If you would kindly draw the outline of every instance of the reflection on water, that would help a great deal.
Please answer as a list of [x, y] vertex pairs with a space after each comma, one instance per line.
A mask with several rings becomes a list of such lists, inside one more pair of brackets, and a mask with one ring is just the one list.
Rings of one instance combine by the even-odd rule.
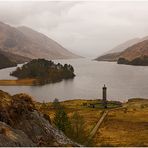
[[[51, 101], [55, 98], [59, 98], [59, 100], [70, 99], [77, 99], [81, 98], [92, 99], [101, 98], [102, 96], [102, 91], [101, 91], [103, 84], [106, 84], [108, 88], [108, 98], [110, 99], [121, 100], [125, 100], [129, 98], [136, 97], [141, 97], [148, 98], [148, 81], [147, 77], [148, 73], [148, 67], [140, 66], [119, 65], [113, 62], [101, 62], [93, 61], [89, 59], [76, 59], [72, 60], [56, 60], [56, 62], [65, 63], [71, 64], [74, 68], [75, 69], [76, 77], [73, 79], [68, 80], [64, 80], [60, 82], [45, 85], [41, 86], [0, 86], [0, 89], [7, 91], [13, 94], [23, 92], [27, 93], [33, 96], [39, 100], [40, 101]], [[11, 79], [13, 78], [9, 76], [9, 73], [15, 68], [10, 68], [6, 69], [0, 70], [0, 79]]]

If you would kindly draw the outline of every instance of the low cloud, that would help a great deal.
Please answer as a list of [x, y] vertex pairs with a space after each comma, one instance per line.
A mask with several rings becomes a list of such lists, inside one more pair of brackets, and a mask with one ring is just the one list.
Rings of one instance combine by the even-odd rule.
[[122, 2], [118, 1], [110, 1], [78, 2], [80, 1], [72, 2], [73, 1], [67, 2], [51, 2], [53, 1], [45, 2], [47, 1], [39, 2], [29, 2], [0, 2], [0, 20], [6, 23], [16, 26], [26, 25], [49, 36], [51, 38], [57, 41], [61, 44], [66, 48], [74, 52], [83, 56], [92, 56], [94, 57], [103, 53], [111, 49], [115, 46], [129, 39], [137, 37], [148, 36], [148, 2], [140, 1], [135, 2], [129, 1]]

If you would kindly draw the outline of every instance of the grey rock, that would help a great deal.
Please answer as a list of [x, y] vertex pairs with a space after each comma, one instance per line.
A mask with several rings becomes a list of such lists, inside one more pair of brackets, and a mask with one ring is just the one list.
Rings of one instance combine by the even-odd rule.
[[23, 131], [15, 129], [12, 128], [3, 122], [0, 122], [0, 147], [11, 147], [9, 146], [13, 147], [24, 146], [30, 147], [35, 146], [37, 145], [33, 143]]

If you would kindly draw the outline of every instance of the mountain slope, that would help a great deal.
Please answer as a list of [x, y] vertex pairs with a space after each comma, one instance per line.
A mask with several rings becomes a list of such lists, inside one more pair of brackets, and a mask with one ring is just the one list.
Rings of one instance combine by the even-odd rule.
[[123, 52], [122, 53], [119, 58], [118, 60], [118, 64], [122, 64], [137, 65], [141, 65], [148, 66], [148, 40], [145, 40], [132, 46], [128, 48]]
[[16, 66], [18, 65], [16, 64], [20, 64], [25, 62], [30, 61], [30, 59], [22, 56], [18, 55], [8, 52], [2, 51], [0, 48], [0, 69], [5, 68]]
[[128, 40], [118, 45], [111, 50], [106, 53], [112, 53], [121, 52], [128, 48], [129, 47], [141, 41], [141, 39], [139, 38], [135, 38]]
[[115, 53], [110, 53], [100, 56], [94, 60], [100, 61], [104, 61], [113, 62], [117, 61], [121, 53], [122, 52], [119, 52]]
[[103, 55], [98, 57], [97, 59], [96, 57], [96, 60], [101, 61], [116, 61], [120, 58], [119, 57], [123, 51], [132, 46], [135, 44], [136, 44], [147, 39], [148, 39], [148, 37], [143, 37], [145, 38], [134, 38], [123, 43], [118, 45], [118, 46], [115, 47], [111, 50], [107, 52]]
[[6, 57], [11, 61], [16, 63], [19, 64], [30, 61], [31, 59], [20, 55], [14, 54], [10, 52], [8, 52], [2, 51], [0, 48], [0, 54], [4, 55]]
[[70, 52], [57, 43], [46, 36], [31, 29], [26, 27], [17, 27], [19, 28], [12, 27], [9, 25], [0, 22], [0, 49], [6, 52], [12, 53], [18, 55], [19, 55], [33, 59], [34, 58], [44, 58], [48, 59], [71, 58], [77, 58], [80, 57]]
[[23, 33], [26, 37], [34, 43], [38, 45], [40, 48], [41, 46], [41, 52], [45, 52], [47, 53], [49, 58], [53, 59], [64, 58], [76, 58], [80, 57], [76, 55], [67, 50], [59, 44], [53, 40], [43, 34], [40, 33], [30, 28], [23, 26], [21, 27], [16, 28]]
[[11, 61], [12, 60], [8, 60], [10, 59], [8, 58], [4, 55], [0, 53], [0, 69], [10, 67], [17, 66], [17, 64], [16, 63]]

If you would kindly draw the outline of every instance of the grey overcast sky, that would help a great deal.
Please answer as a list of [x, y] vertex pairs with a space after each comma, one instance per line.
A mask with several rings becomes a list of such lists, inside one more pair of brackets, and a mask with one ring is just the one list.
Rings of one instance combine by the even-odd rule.
[[61, 1], [57, 2], [53, 1], [36, 1], [28, 2], [30, 1], [22, 2], [17, 1], [15, 2], [4, 2], [0, 1], [0, 21], [7, 23], [14, 26], [18, 26], [25, 25], [45, 34], [73, 52], [83, 56], [95, 57], [111, 49], [115, 46], [127, 40], [132, 38], [139, 37], [148, 36], [148, 1], [142, 1], [137, 1]]

